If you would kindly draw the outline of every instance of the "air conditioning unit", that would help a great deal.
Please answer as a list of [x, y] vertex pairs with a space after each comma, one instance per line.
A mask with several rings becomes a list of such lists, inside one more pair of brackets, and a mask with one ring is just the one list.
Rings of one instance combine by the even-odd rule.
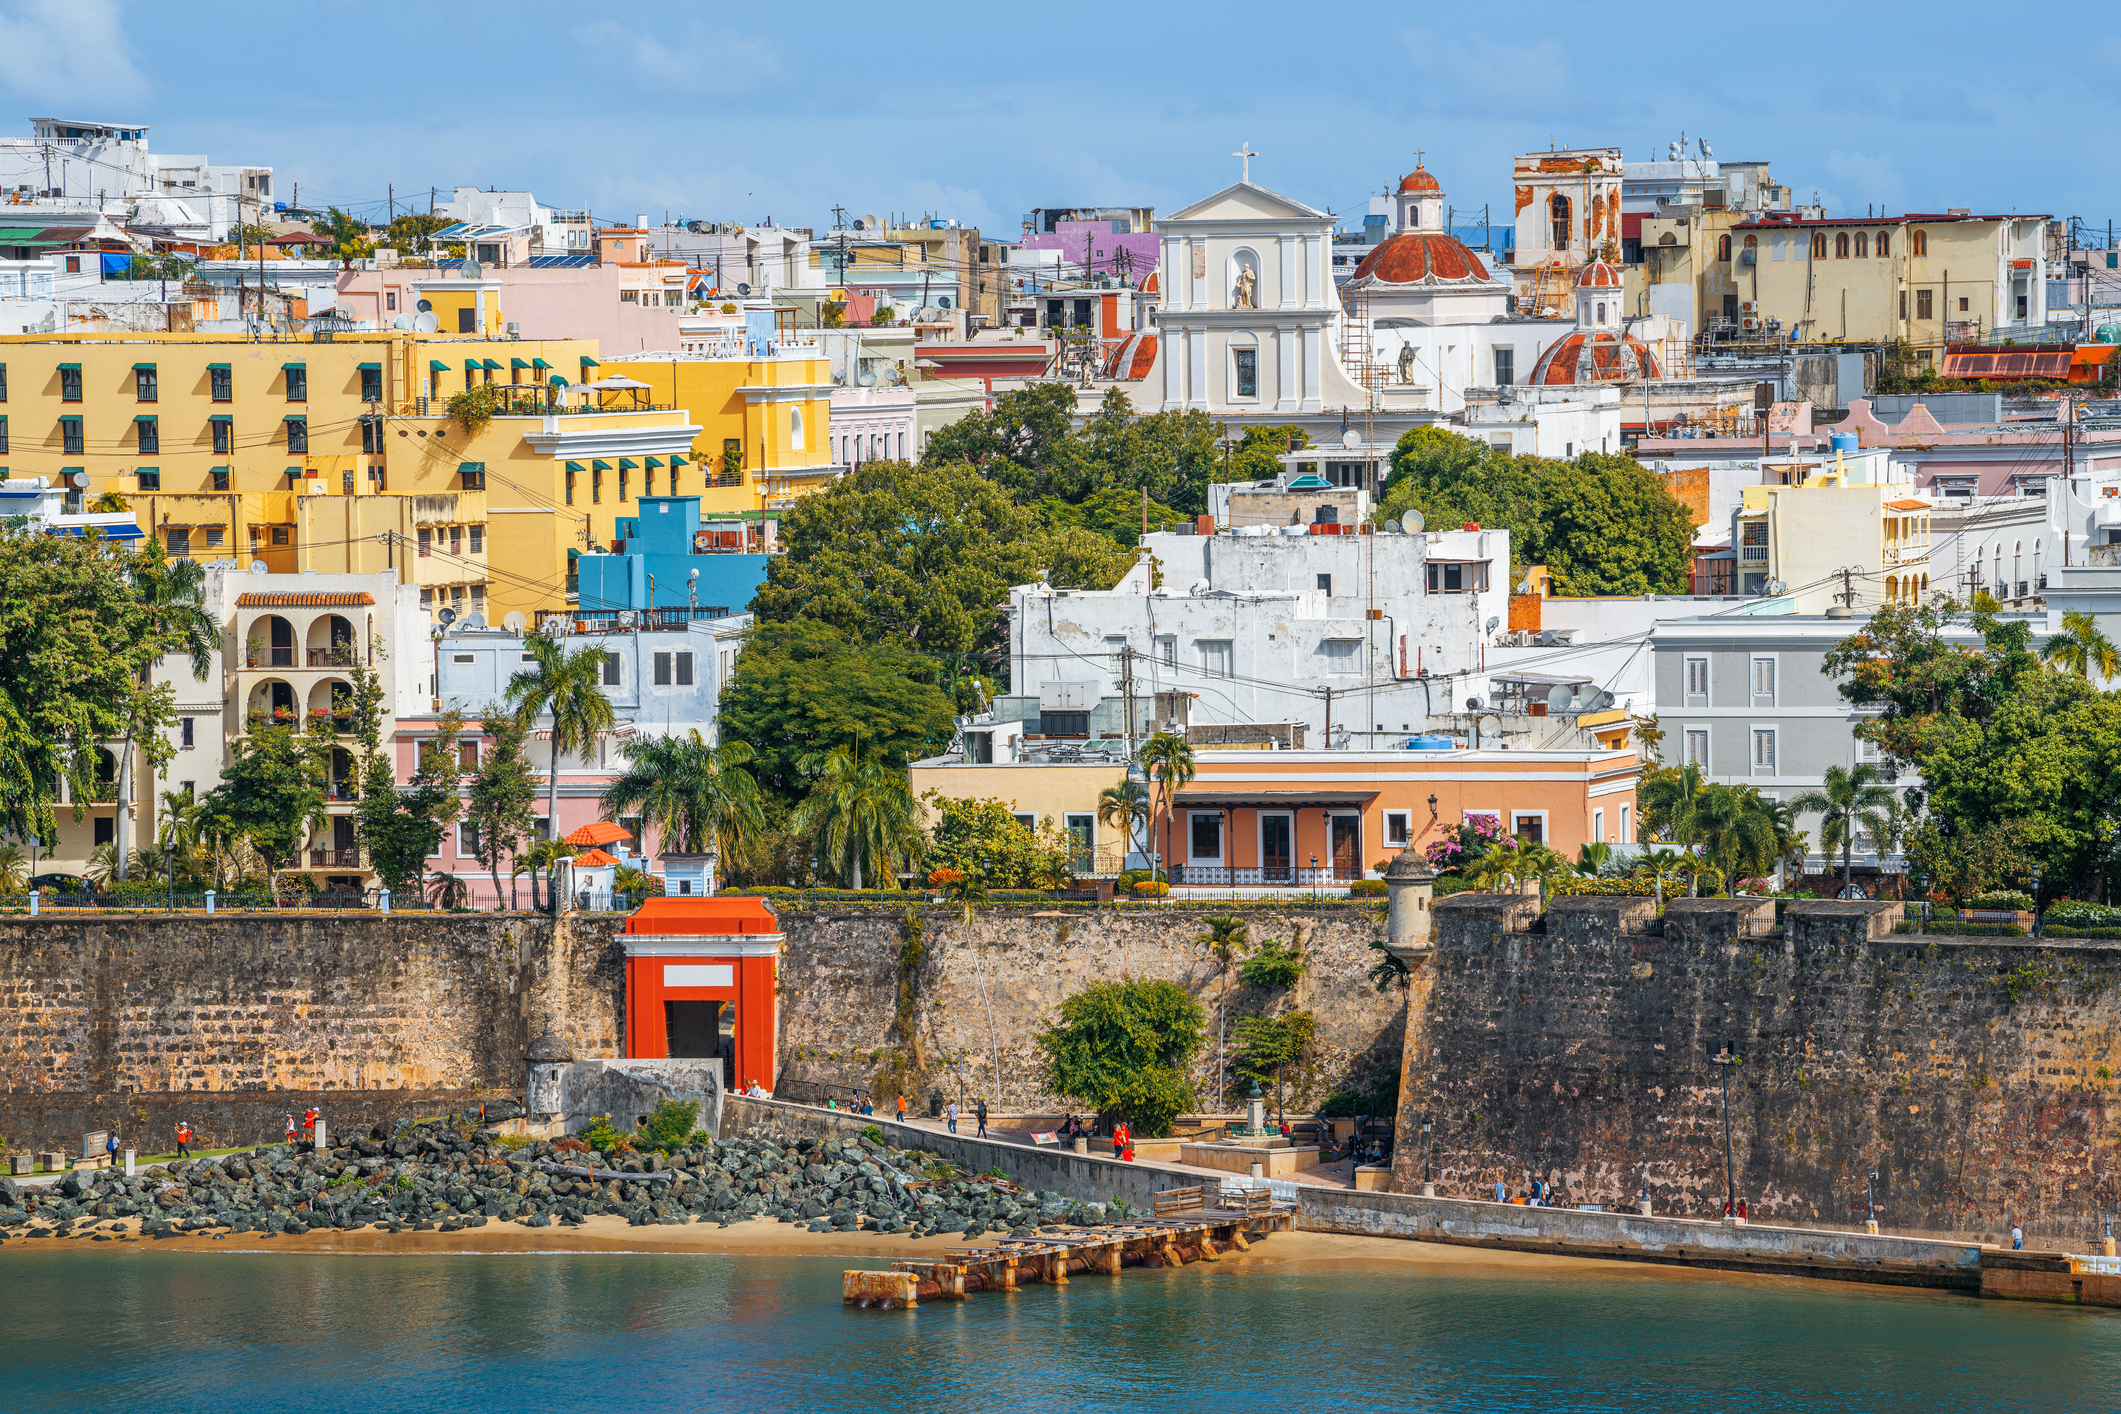
[[1760, 332], [1763, 326], [1762, 321], [1756, 317], [1746, 316], [1741, 318], [1740, 325], [1742, 331], [1750, 333]]
[[1746, 300], [1739, 303], [1739, 310], [1742, 316], [1751, 316], [1757, 314], [1757, 306], [1755, 301]]

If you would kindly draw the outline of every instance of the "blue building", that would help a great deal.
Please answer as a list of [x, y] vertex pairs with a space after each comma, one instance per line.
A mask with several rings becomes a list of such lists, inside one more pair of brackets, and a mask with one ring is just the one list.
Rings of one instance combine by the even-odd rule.
[[617, 518], [612, 553], [584, 553], [576, 560], [578, 617], [585, 620], [614, 617], [621, 611], [654, 608], [664, 617], [721, 618], [743, 613], [766, 576], [768, 562], [759, 521], [703, 519], [698, 497], [641, 497], [637, 516]]

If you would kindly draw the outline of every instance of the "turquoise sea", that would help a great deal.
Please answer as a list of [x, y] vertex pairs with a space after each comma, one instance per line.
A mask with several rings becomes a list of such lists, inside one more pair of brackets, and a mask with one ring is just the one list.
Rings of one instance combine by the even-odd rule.
[[2121, 1408], [2121, 1314], [1817, 1284], [1677, 1278], [1436, 1274], [1423, 1270], [1266, 1267], [1146, 1271], [894, 1312], [847, 1311], [838, 1297], [841, 1260], [655, 1254], [335, 1255], [140, 1250], [9, 1250], [0, 1255], [0, 1385], [11, 1407], [182, 1410], [765, 1410], [1252, 1411], [1758, 1411], [2109, 1410]]

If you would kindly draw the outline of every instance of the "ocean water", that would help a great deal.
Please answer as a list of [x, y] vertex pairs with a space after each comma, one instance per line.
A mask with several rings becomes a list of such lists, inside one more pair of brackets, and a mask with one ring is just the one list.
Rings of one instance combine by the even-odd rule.
[[120, 1406], [159, 1410], [744, 1410], [1275, 1411], [1931, 1411], [1944, 1408], [2108, 1410], [2121, 1408], [2121, 1314], [1819, 1284], [1734, 1280], [1439, 1274], [1426, 1269], [1277, 1267], [1141, 1271], [892, 1312], [846, 1310], [839, 1303], [839, 1271], [860, 1261], [666, 1254], [344, 1255], [159, 1252], [148, 1249], [0, 1253], [0, 1385], [13, 1409]]

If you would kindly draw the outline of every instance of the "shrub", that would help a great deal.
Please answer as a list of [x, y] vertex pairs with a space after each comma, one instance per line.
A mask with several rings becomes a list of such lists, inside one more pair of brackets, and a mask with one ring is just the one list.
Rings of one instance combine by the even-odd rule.
[[880, 1127], [872, 1124], [863, 1128], [860, 1132], [861, 1136], [880, 1146], [884, 1145], [885, 1137]]
[[700, 1106], [695, 1102], [666, 1100], [657, 1107], [640, 1130], [640, 1148], [667, 1153], [686, 1144], [697, 1122]]
[[1250, 955], [1241, 962], [1238, 970], [1242, 981], [1248, 985], [1281, 988], [1293, 987], [1308, 968], [1308, 960], [1302, 951], [1299, 938], [1285, 944], [1279, 939], [1269, 938], [1261, 941]]
[[1186, 1073], [1204, 1038], [1204, 1017], [1200, 1004], [1184, 987], [1170, 981], [1131, 979], [1096, 983], [1062, 1001], [1058, 1023], [1045, 1027], [1035, 1039], [1044, 1059], [1045, 1082], [1052, 1093], [1085, 1101], [1101, 1111], [1117, 1111], [1143, 1135], [1167, 1134], [1175, 1117], [1198, 1103]]
[[1974, 909], [2031, 912], [2034, 908], [2034, 902], [2031, 896], [2021, 891], [2009, 890], [1996, 890], [1973, 895], [1962, 902], [1962, 907]]
[[1169, 896], [1170, 888], [1168, 884], [1159, 880], [1142, 879], [1135, 882], [1131, 887], [1131, 891], [1136, 897], [1147, 898], [1160, 898]]
[[608, 1154], [633, 1147], [632, 1136], [617, 1130], [612, 1126], [608, 1114], [595, 1117], [589, 1125], [578, 1133], [576, 1138], [598, 1152]]
[[963, 881], [965, 875], [959, 870], [943, 867], [931, 871], [927, 877], [929, 887], [941, 890], [947, 889]]
[[[1566, 876], [1552, 881], [1550, 888], [1551, 895], [1556, 897], [1568, 895], [1589, 896], [1652, 896], [1655, 892], [1654, 880], [1643, 877], [1625, 877], [1604, 879], [1578, 876]], [[1667, 896], [1671, 896], [1673, 891], [1668, 885]], [[1676, 892], [1684, 894], [1683, 884]]]
[[[2026, 937], [2026, 930], [2018, 924], [1986, 923], [1968, 923], [1942, 918], [1933, 921], [1926, 932], [1936, 935], [1959, 936], [1989, 936]], [[1925, 931], [1918, 920], [1901, 922], [1894, 927], [1897, 933], [1916, 933]]]
[[2098, 927], [2121, 927], [2121, 908], [2063, 898], [2050, 905], [2045, 914], [2045, 919], [2049, 925], [2080, 925]]
[[1387, 883], [1381, 879], [1365, 879], [1352, 882], [1349, 891], [1350, 897], [1385, 897], [1388, 892]]
[[1116, 890], [1121, 893], [1131, 892], [1135, 884], [1154, 879], [1153, 871], [1146, 869], [1131, 869], [1118, 874], [1115, 884]]

